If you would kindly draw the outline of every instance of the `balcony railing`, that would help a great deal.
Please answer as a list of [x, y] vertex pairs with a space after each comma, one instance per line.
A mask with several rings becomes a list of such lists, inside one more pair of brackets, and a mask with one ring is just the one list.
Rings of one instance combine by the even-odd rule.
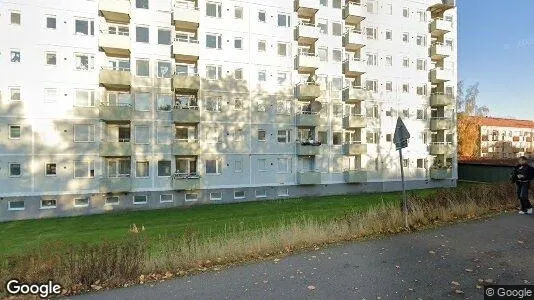
[[178, 171], [177, 171], [170, 177], [173, 179], [199, 179], [200, 177], [200, 175], [199, 174], [195, 172], [189, 173], [185, 173]]
[[195, 37], [186, 37], [188, 38], [182, 37], [175, 37], [174, 41], [178, 42], [187, 43], [195, 44], [199, 44], [199, 42], [197, 38]]
[[174, 3], [174, 7], [179, 8], [181, 8], [193, 10], [198, 10], [200, 9], [196, 6], [195, 2], [191, 1], [175, 1]]

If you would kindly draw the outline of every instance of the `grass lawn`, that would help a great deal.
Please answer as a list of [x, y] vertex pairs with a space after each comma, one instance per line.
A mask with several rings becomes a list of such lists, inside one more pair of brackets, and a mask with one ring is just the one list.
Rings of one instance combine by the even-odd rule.
[[[131, 225], [135, 224], [139, 227], [144, 226], [148, 235], [154, 237], [163, 234], [182, 234], [185, 229], [193, 230], [202, 235], [215, 235], [226, 232], [238, 230], [251, 230], [275, 226], [283, 222], [293, 221], [302, 218], [314, 218], [320, 220], [326, 220], [344, 215], [349, 212], [362, 211], [374, 204], [383, 202], [401, 201], [401, 193], [378, 193], [344, 196], [314, 197], [231, 204], [211, 205], [201, 205], [188, 208], [176, 208], [157, 210], [135, 211], [76, 217], [19, 221], [0, 223], [0, 255], [22, 253], [26, 250], [37, 247], [42, 243], [60, 241], [69, 243], [92, 242], [117, 239], [126, 236]], [[412, 191], [421, 195], [433, 193], [435, 189]]]

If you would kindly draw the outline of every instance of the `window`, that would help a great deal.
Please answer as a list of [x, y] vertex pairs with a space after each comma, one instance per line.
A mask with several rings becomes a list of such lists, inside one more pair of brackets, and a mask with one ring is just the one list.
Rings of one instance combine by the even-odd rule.
[[385, 7], [385, 13], [388, 15], [392, 15], [393, 13], [393, 9], [392, 4], [386, 4]]
[[427, 21], [426, 12], [421, 10], [420, 10], [417, 12], [418, 16], [420, 22], [425, 22]]
[[80, 35], [89, 35], [94, 36], [94, 22], [93, 20], [79, 19], [75, 19], [75, 34]]
[[403, 58], [402, 66], [405, 68], [409, 68], [410, 64], [409, 62], [409, 58]]
[[387, 142], [391, 142], [392, 140], [392, 134], [386, 134], [386, 139], [385, 137], [386, 141]]
[[368, 144], [376, 144], [378, 140], [378, 133], [376, 132], [367, 131], [366, 136], [366, 140]]
[[289, 193], [287, 188], [278, 188], [277, 191], [277, 196], [281, 197], [285, 197], [289, 196]]
[[320, 5], [324, 7], [327, 7], [328, 5], [328, 0], [320, 0]]
[[332, 54], [332, 58], [334, 62], [341, 62], [342, 60], [342, 51], [339, 49], [333, 49]]
[[287, 73], [285, 72], [279, 72], [277, 75], [277, 83], [280, 85], [282, 85], [286, 83], [287, 79]]
[[264, 70], [262, 70], [258, 72], [258, 81], [263, 82], [267, 81], [266, 80], [266, 71]]
[[40, 209], [52, 209], [56, 208], [57, 202], [57, 200], [47, 199], [42, 199], [40, 203]]
[[392, 60], [392, 56], [389, 55], [385, 57], [386, 61], [386, 65], [387, 67], [391, 67], [393, 65]]
[[20, 139], [21, 137], [21, 126], [19, 125], [9, 125], [9, 138], [12, 139]]
[[217, 201], [222, 200], [222, 193], [220, 192], [210, 192], [210, 200], [213, 201]]
[[222, 14], [222, 5], [221, 3], [207, 2], [206, 5], [206, 16], [210, 17], [221, 18]]
[[426, 85], [420, 85], [422, 86], [418, 86], [416, 90], [417, 95], [423, 96], [427, 95], [427, 89]]
[[409, 9], [407, 8], [403, 8], [402, 13], [403, 17], [405, 18], [409, 18]]
[[403, 160], [402, 164], [403, 162], [403, 167], [407, 168], [411, 165], [409, 163], [409, 159], [403, 159]]
[[320, 61], [326, 62], [327, 60], [328, 62], [328, 48], [324, 47], [319, 47], [318, 50], [318, 54]]
[[409, 84], [405, 83], [403, 84], [402, 85], [402, 92], [405, 93], [409, 93]]
[[158, 44], [163, 45], [170, 45], [171, 43], [171, 30], [167, 29], [163, 29], [161, 28], [159, 29], [158, 30]]
[[119, 197], [117, 196], [109, 196], [111, 197], [106, 197], [105, 201], [105, 205], [119, 205]]
[[422, 46], [425, 47], [427, 45], [426, 40], [426, 36], [422, 35], [418, 35], [416, 38], [416, 43], [418, 46]]
[[280, 173], [288, 173], [289, 171], [289, 162], [288, 158], [278, 158], [277, 163], [277, 172]]
[[259, 112], [265, 112], [266, 110], [265, 101], [263, 100], [257, 100], [256, 106], [256, 110]]
[[57, 89], [53, 88], [45, 88], [44, 91], [44, 103], [53, 103], [57, 102]]
[[237, 19], [243, 19], [243, 8], [241, 7], [235, 7], [234, 10], [234, 18]]
[[206, 65], [206, 78], [210, 80], [218, 80], [222, 79], [222, 66], [208, 65]]
[[163, 194], [161, 195], [160, 196], [160, 203], [169, 203], [173, 202], [173, 195], [171, 194]]
[[15, 25], [21, 25], [21, 13], [19, 12], [12, 11], [10, 14], [10, 24]]
[[75, 93], [74, 106], [79, 107], [93, 107], [95, 104], [95, 95], [93, 90], [76, 90]]
[[385, 39], [388, 40], [392, 40], [392, 30], [386, 30]]
[[137, 26], [136, 29], [136, 42], [147, 43], [149, 43], [149, 28], [147, 27]]
[[265, 52], [266, 50], [266, 41], [262, 40], [261, 40], [259, 41], [258, 42], [258, 52]]
[[206, 174], [221, 174], [222, 168], [221, 164], [222, 164], [221, 160], [213, 159], [209, 159], [207, 160], [206, 161]]
[[151, 101], [151, 94], [149, 93], [138, 93], [140, 94], [135, 94], [135, 99], [134, 97], [135, 103], [135, 110], [138, 111], [150, 111], [151, 109], [150, 103]]
[[367, 80], [366, 83], [366, 90], [376, 92], [374, 93], [378, 92], [378, 84], [377, 80]]
[[137, 125], [134, 127], [135, 131], [135, 143], [138, 144], [149, 144], [150, 137], [149, 132], [150, 132], [149, 127], [150, 126], [144, 125]]
[[259, 129], [261, 130], [258, 130], [258, 141], [265, 142], [266, 140], [266, 132], [267, 131]]
[[388, 81], [387, 83], [386, 81], [386, 91], [391, 92], [392, 92], [393, 88], [392, 90], [392, 82]]
[[333, 23], [332, 24], [332, 34], [335, 36], [341, 36], [342, 34], [342, 27], [341, 23], [337, 23], [335, 22]]
[[75, 198], [74, 201], [74, 207], [88, 207], [89, 205], [89, 198]]
[[319, 131], [318, 134], [318, 139], [322, 144], [326, 144], [328, 143], [327, 132], [328, 131]]
[[319, 19], [317, 22], [317, 27], [321, 28], [320, 29], [320, 33], [325, 35], [328, 34], [328, 21], [325, 19]]
[[235, 98], [233, 102], [234, 102], [234, 110], [242, 110], [243, 108], [243, 99], [239, 98]]
[[74, 125], [74, 141], [77, 142], [94, 142], [94, 136], [95, 130], [94, 125], [78, 124]]
[[236, 160], [234, 163], [234, 172], [236, 173], [240, 173], [244, 170], [242, 168], [243, 166], [243, 162], [240, 160]]
[[287, 44], [285, 43], [281, 43], [279, 42], [277, 46], [277, 52], [279, 56], [284, 56], [284, 57], [288, 55], [287, 50]]
[[333, 115], [336, 117], [342, 117], [343, 115], [343, 105], [341, 104], [333, 104]]
[[94, 161], [74, 161], [74, 178], [91, 178], [95, 176], [95, 170]]
[[54, 16], [47, 16], [46, 19], [46, 28], [49, 29], [56, 29], [56, 17]]
[[339, 8], [337, 9], [341, 8], [341, 0], [332, 0], [332, 7], [335, 8]]
[[8, 203], [8, 210], [12, 211], [23, 210], [25, 209], [25, 204], [24, 200], [9, 200]]
[[149, 61], [148, 59], [137, 59], [136, 62], [136, 75], [139, 76], [147, 77], [150, 76], [150, 72]]
[[402, 37], [402, 41], [406, 43], [409, 43], [409, 33], [405, 33], [407, 32], [403, 33]]
[[162, 177], [171, 175], [171, 161], [167, 160], [159, 160], [158, 163], [158, 176]]
[[266, 22], [266, 12], [264, 11], [259, 11], [258, 14], [258, 21], [264, 23]]
[[219, 34], [206, 34], [206, 47], [210, 49], [222, 49], [222, 36]]
[[426, 70], [426, 60], [424, 59], [418, 59], [417, 62], [417, 70]]
[[57, 62], [56, 55], [56, 53], [54, 52], [46, 52], [45, 56], [46, 64], [47, 65], [51, 65], [55, 66]]
[[20, 88], [16, 87], [11, 87], [10, 90], [10, 101], [21, 101]]
[[241, 190], [237, 190], [239, 191], [234, 191], [234, 199], [243, 199], [247, 196], [246, 195], [245, 191]]
[[376, 14], [377, 12], [378, 5], [376, 1], [367, 1], [367, 6], [366, 4], [367, 10], [367, 12], [371, 14]]
[[289, 143], [290, 141], [290, 130], [278, 130], [278, 132], [277, 139], [279, 143]]
[[255, 193], [256, 198], [265, 198], [267, 197], [266, 190], [267, 189], [258, 189], [260, 190], [256, 190]]
[[377, 38], [377, 28], [369, 27], [366, 28], [366, 33], [367, 39], [376, 40]]
[[172, 74], [171, 66], [171, 62], [163, 61], [158, 61], [157, 64], [157, 77], [160, 78], [171, 78]]
[[288, 14], [280, 14], [279, 12], [278, 17], [278, 23], [277, 23], [279, 27], [289, 27], [291, 26], [290, 21], [290, 15]]
[[369, 118], [379, 118], [378, 105], [373, 105], [368, 107], [367, 106], [366, 112], [366, 116]]
[[221, 112], [222, 110], [222, 98], [220, 97], [209, 97], [211, 98], [206, 98], [206, 108], [205, 106], [206, 111], [217, 112]]
[[377, 66], [378, 64], [378, 58], [377, 60], [378, 55], [376, 54], [367, 53], [366, 55], [367, 65], [370, 66]]
[[133, 198], [133, 204], [146, 204], [147, 202], [147, 198], [149, 198], [145, 195], [134, 195]]
[[148, 1], [149, 0], [136, 0], [136, 8], [144, 9], [148, 9], [149, 8]]
[[45, 175], [48, 176], [56, 176], [57, 174], [57, 168], [55, 163], [46, 163], [45, 166]]
[[416, 164], [417, 164], [417, 168], [425, 168], [424, 163], [424, 159], [417, 159]]
[[19, 163], [9, 163], [9, 176], [12, 177], [20, 177], [21, 175], [21, 164]]
[[20, 50], [11, 50], [10, 53], [10, 61], [14, 63], [20, 63], [21, 61], [21, 55]]
[[220, 143], [221, 141], [221, 135], [219, 130], [219, 128], [216, 128], [216, 127], [206, 131], [206, 142], [209, 143], [213, 144], [214, 143]]
[[235, 38], [234, 41], [234, 48], [237, 49], [242, 50], [243, 48], [243, 39], [241, 38]]
[[149, 162], [147, 161], [137, 161], [136, 164], [136, 177], [139, 178], [148, 178], [149, 176]]
[[409, 118], [410, 116], [409, 109], [404, 109], [402, 112], [404, 118]]
[[157, 97], [157, 109], [160, 111], [170, 111], [173, 105], [172, 102], [172, 95], [164, 94], [158, 94]]
[[185, 196], [185, 201], [188, 202], [193, 202], [198, 200], [198, 194], [196, 193], [186, 193]]
[[94, 70], [94, 55], [88, 54], [75, 54], [75, 69], [81, 71]]
[[243, 141], [244, 139], [244, 131], [241, 129], [235, 129], [233, 132], [233, 141]]
[[258, 171], [262, 172], [267, 171], [266, 164], [267, 164], [266, 159], [258, 159]]
[[340, 132], [333, 132], [333, 145], [341, 145], [342, 143], [342, 133]]
[[426, 111], [422, 109], [418, 109], [417, 111], [416, 118], [418, 120], [425, 120], [426, 118], [425, 113], [426, 115]]

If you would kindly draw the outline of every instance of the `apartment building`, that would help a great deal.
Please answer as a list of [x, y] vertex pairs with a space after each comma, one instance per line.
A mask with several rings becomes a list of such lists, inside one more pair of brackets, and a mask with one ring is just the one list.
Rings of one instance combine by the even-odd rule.
[[478, 148], [480, 157], [485, 158], [489, 158], [508, 159], [523, 156], [534, 157], [534, 121], [486, 117], [470, 117], [472, 122], [478, 125], [479, 140]]
[[457, 178], [455, 94], [457, 79], [457, 33], [455, 0], [365, 0], [357, 1], [325, 0], [251, 0], [177, 1], [165, 0], [0, 0], [0, 221], [97, 213], [125, 209], [148, 209], [207, 203], [400, 190], [400, 163], [392, 139], [397, 117], [402, 117], [412, 136], [402, 162], [409, 188], [454, 186]]

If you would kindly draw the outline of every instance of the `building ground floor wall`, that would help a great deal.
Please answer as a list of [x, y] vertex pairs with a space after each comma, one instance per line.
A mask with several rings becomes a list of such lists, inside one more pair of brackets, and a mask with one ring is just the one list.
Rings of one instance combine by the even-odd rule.
[[[100, 214], [110, 212], [140, 210], [161, 209], [175, 207], [188, 207], [196, 205], [269, 200], [277, 200], [317, 196], [348, 195], [366, 193], [392, 192], [402, 190], [401, 181], [388, 181], [386, 182], [371, 182], [350, 184], [289, 185], [238, 188], [208, 189], [185, 191], [170, 190], [166, 191], [130, 192], [99, 194], [78, 194], [17, 197], [0, 197], [0, 222], [29, 219], [76, 216], [83, 215]], [[446, 180], [412, 180], [406, 182], [406, 189], [421, 189], [447, 187], [456, 187], [456, 178]]]

